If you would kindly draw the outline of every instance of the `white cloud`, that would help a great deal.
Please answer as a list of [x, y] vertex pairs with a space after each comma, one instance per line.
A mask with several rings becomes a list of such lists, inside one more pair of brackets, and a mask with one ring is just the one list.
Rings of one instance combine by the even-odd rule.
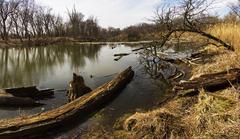
[[[146, 22], [148, 18], [152, 17], [154, 13], [155, 8], [160, 4], [162, 0], [36, 0], [37, 2], [42, 4], [47, 5], [52, 8], [57, 15], [58, 13], [63, 16], [67, 16], [66, 15], [67, 8], [71, 10], [74, 4], [75, 4], [77, 10], [81, 12], [85, 15], [87, 16], [91, 16], [92, 15], [97, 17], [101, 26], [106, 27], [110, 26], [123, 28], [124, 27], [142, 22]], [[227, 13], [226, 12], [226, 6], [230, 3], [234, 3], [238, 0], [219, 0], [221, 1], [218, 5], [218, 9], [215, 11], [221, 14]]]
[[71, 9], [75, 2], [76, 9], [84, 14], [84, 15], [89, 16], [93, 15], [97, 17], [99, 20], [100, 25], [104, 26], [105, 27], [111, 26], [116, 27], [121, 27], [119, 28], [125, 27], [129, 25], [136, 24], [142, 22], [147, 22], [146, 18], [152, 17], [154, 9], [156, 5], [162, 1], [160, 0], [37, 0], [38, 3], [45, 5], [47, 5], [52, 8], [56, 14], [58, 13], [63, 16], [67, 16], [66, 15], [67, 8]]

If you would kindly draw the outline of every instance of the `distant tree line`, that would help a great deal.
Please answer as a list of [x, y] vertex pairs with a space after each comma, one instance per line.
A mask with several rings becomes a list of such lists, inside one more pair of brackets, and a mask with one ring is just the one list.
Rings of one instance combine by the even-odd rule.
[[12, 39], [19, 39], [21, 42], [24, 39], [38, 38], [47, 37], [66, 37], [66, 36], [70, 37], [87, 39], [98, 38], [100, 35], [101, 29], [98, 24], [98, 22], [96, 18], [92, 16], [84, 20], [84, 16], [81, 12], [77, 12], [75, 8], [71, 11], [68, 10], [68, 17], [69, 17], [68, 21], [64, 22], [62, 17], [54, 15], [51, 8], [46, 7], [39, 5], [33, 0], [0, 0], [0, 31], [1, 39], [6, 41], [11, 38]]
[[[165, 5], [157, 10], [163, 10], [155, 12], [157, 16], [154, 23], [150, 24], [144, 23], [135, 25], [122, 29], [110, 27], [106, 29], [99, 26], [97, 18], [93, 16], [86, 18], [82, 13], [77, 11], [75, 7], [71, 10], [67, 10], [68, 19], [65, 21], [61, 16], [53, 14], [52, 9], [38, 4], [33, 0], [0, 0], [0, 31], [1, 39], [7, 42], [10, 39], [16, 39], [22, 42], [28, 40], [35, 39], [59, 37], [69, 37], [74, 38], [80, 41], [131, 41], [144, 40], [159, 39], [159, 32], [164, 32], [174, 30], [181, 28], [188, 29], [192, 29], [196, 31], [202, 30], [206, 26], [220, 22], [223, 22], [223, 19], [220, 19], [216, 16], [210, 16], [204, 12], [206, 12], [208, 7], [201, 7], [206, 0], [196, 1], [198, 0], [183, 0], [182, 7], [180, 5], [177, 10]], [[230, 6], [232, 10], [225, 18], [227, 20], [232, 20], [239, 21], [240, 9], [240, 0], [239, 3]], [[183, 11], [178, 12], [179, 9]], [[193, 12], [199, 12], [196, 14]], [[182, 13], [178, 14], [175, 13]]]
[[77, 11], [75, 7], [71, 10], [67, 10], [68, 20], [64, 21], [62, 17], [54, 15], [51, 8], [45, 7], [38, 4], [33, 0], [0, 0], [0, 31], [1, 39], [7, 41], [10, 39], [18, 39], [22, 42], [25, 40], [27, 40], [50, 37], [72, 37], [82, 41], [107, 41], [111, 40], [115, 41], [120, 39], [128, 41], [129, 40], [138, 40], [142, 37], [139, 35], [155, 31], [154, 25], [146, 24], [140, 24], [136, 26], [132, 26], [122, 30], [118, 28], [114, 28], [110, 27], [106, 29], [100, 27], [97, 18], [91, 16], [85, 19], [83, 14]]
[[156, 39], [156, 36], [155, 36], [159, 30], [156, 24], [142, 23], [141, 24], [133, 25], [120, 30], [121, 29], [108, 28], [106, 35], [107, 35], [108, 40], [113, 41], [132, 41], [145, 40], [149, 40]]

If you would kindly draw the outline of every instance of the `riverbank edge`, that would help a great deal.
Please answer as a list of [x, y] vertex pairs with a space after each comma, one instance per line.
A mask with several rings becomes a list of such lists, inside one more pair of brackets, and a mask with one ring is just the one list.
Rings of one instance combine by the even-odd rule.
[[[240, 138], [240, 92], [239, 94], [240, 86], [237, 84], [227, 88], [211, 93], [203, 89], [196, 94], [176, 95], [164, 102], [155, 109], [147, 112], [138, 112], [128, 117], [121, 121], [121, 129], [113, 133], [113, 136], [121, 138], [160, 138], [164, 137], [169, 138]], [[192, 76], [189, 80], [206, 74], [219, 72], [231, 68], [239, 68], [240, 66], [237, 52], [231, 52], [217, 48], [213, 50], [208, 50], [210, 55], [214, 53], [211, 61], [199, 65], [195, 65], [191, 71]], [[222, 66], [217, 69], [212, 70], [211, 68], [217, 67], [217, 65]]]
[[122, 41], [111, 42], [107, 41], [98, 41], [94, 42], [88, 41], [90, 42], [77, 40], [76, 39], [67, 37], [57, 37], [55, 38], [41, 38], [29, 40], [23, 40], [23, 42], [18, 41], [20, 40], [12, 39], [7, 41], [0, 40], [0, 48], [11, 48], [16, 47], [14, 48], [21, 47], [39, 47], [43, 46], [60, 45], [113, 45], [117, 44], [122, 45], [131, 45], [148, 44], [154, 42], [158, 40], [143, 40], [126, 42]]
[[[137, 112], [134, 114], [124, 116], [117, 120], [112, 131], [104, 131], [97, 129], [97, 132], [90, 132], [81, 136], [83, 138], [121, 138], [130, 139], [134, 138], [138, 139], [143, 138], [147, 139], [160, 138], [214, 138], [240, 138], [240, 92], [239, 94], [240, 86], [236, 84], [228, 88], [211, 93], [201, 88], [199, 92], [193, 95], [183, 94], [179, 95], [173, 94], [170, 90], [171, 97], [161, 102], [153, 110], [142, 112]], [[210, 60], [201, 64], [192, 65], [192, 70], [188, 72], [193, 76], [186, 80], [191, 80], [202, 75], [225, 71], [232, 68], [240, 68], [240, 58], [237, 52], [230, 52], [224, 49], [212, 46], [208, 46], [204, 48], [210, 56]]]

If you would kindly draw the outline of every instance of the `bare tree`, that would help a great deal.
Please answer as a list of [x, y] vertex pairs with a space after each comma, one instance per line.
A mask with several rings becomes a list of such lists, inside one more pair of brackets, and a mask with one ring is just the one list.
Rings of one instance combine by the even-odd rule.
[[173, 33], [180, 32], [181, 34], [187, 32], [196, 33], [208, 38], [209, 39], [213, 40], [227, 48], [227, 49], [234, 50], [233, 47], [228, 44], [222, 40], [204, 31], [206, 27], [212, 24], [210, 19], [211, 19], [210, 13], [209, 12], [214, 9], [215, 4], [217, 0], [179, 0], [173, 4], [167, 4], [165, 3], [159, 7], [156, 11], [156, 16], [154, 21], [161, 27], [164, 28], [166, 33], [163, 34], [162, 39], [161, 46], [163, 46], [170, 38]]
[[18, 6], [20, 2], [21, 1], [15, 1], [13, 0], [9, 1], [1, 0], [0, 3], [0, 20], [1, 32], [1, 36], [3, 40], [8, 40], [9, 30], [10, 30], [12, 25], [11, 14], [15, 11]]
[[51, 36], [52, 28], [53, 30], [54, 19], [55, 17], [51, 14], [51, 10], [53, 9], [46, 9], [46, 10], [43, 15], [43, 23], [45, 31], [47, 35], [47, 36]]
[[99, 30], [97, 18], [93, 17], [95, 16], [90, 16], [85, 22], [85, 24], [84, 33], [87, 38], [93, 40], [94, 38], [97, 39], [99, 34]]
[[233, 11], [240, 19], [240, 0], [237, 0], [239, 1], [235, 4], [231, 4], [230, 7], [232, 9], [232, 13]]
[[44, 14], [43, 7], [39, 6], [36, 11], [35, 14], [34, 18], [33, 16], [33, 21], [32, 23], [34, 27], [35, 25], [36, 35], [38, 37], [43, 37], [44, 33], [44, 26], [43, 28], [44, 22]]
[[65, 36], [66, 35], [65, 30], [66, 30], [65, 27], [63, 20], [61, 16], [56, 16], [54, 20], [54, 25], [53, 23], [54, 27], [53, 26], [54, 30], [53, 28], [54, 32], [54, 36], [59, 37]]
[[29, 0], [25, 0], [21, 3], [20, 16], [20, 23], [22, 27], [21, 31], [21, 35], [30, 40], [30, 35], [29, 26], [31, 13], [31, 9], [30, 7], [31, 1]]
[[71, 33], [72, 36], [74, 37], [78, 37], [80, 35], [81, 29], [81, 25], [83, 21], [84, 17], [84, 15], [76, 10], [75, 5], [73, 9], [71, 12], [68, 10], [69, 22]]

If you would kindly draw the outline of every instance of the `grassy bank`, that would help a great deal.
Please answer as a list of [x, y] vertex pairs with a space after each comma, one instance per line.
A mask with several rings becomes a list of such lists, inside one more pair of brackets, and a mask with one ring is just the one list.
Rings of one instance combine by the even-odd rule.
[[[229, 88], [212, 93], [207, 92], [202, 89], [198, 95], [182, 97], [178, 96], [166, 104], [155, 110], [143, 113], [136, 113], [123, 120], [121, 130], [113, 133], [114, 138], [144, 138], [149, 139], [156, 138], [240, 138], [240, 132], [240, 85], [236, 85]], [[233, 45], [235, 49], [235, 52], [229, 51], [223, 48], [210, 45], [206, 47], [204, 51], [211, 55], [209, 62], [198, 65], [193, 65], [192, 78], [194, 78], [204, 74], [224, 71], [233, 68], [240, 68], [240, 33], [239, 35], [240, 25], [236, 23], [229, 23], [227, 24], [220, 24], [210, 28], [208, 31], [214, 35]]]

